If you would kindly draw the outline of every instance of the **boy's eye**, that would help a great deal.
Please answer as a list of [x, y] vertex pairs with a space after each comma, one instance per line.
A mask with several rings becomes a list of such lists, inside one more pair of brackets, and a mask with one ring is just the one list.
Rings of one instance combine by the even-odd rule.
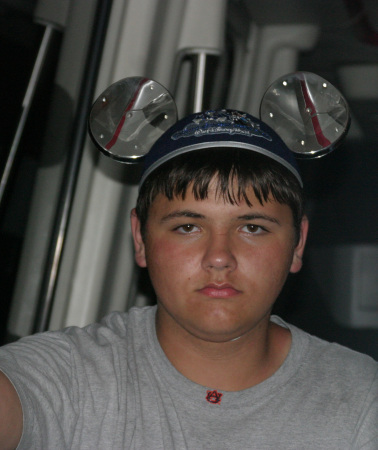
[[181, 225], [175, 228], [175, 232], [176, 231], [182, 234], [187, 234], [195, 232], [196, 232], [200, 229], [198, 227], [192, 224], [183, 224], [185, 225]]
[[253, 234], [260, 234], [266, 232], [267, 230], [262, 227], [258, 225], [252, 224], [247, 224], [242, 227], [241, 230], [242, 231], [246, 233]]

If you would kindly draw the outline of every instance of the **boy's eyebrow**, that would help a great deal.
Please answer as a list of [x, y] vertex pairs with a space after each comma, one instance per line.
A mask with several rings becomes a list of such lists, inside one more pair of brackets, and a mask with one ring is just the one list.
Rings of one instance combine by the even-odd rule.
[[200, 219], [204, 219], [206, 217], [202, 214], [200, 214], [190, 210], [177, 210], [179, 211], [174, 211], [162, 217], [160, 221], [162, 223], [169, 221], [171, 219], [183, 217], [194, 218]]
[[254, 213], [250, 214], [246, 214], [241, 216], [238, 216], [237, 220], [244, 220], [248, 221], [253, 220], [260, 219], [272, 222], [273, 223], [280, 225], [280, 223], [278, 219], [274, 217], [260, 213]]
[[[161, 218], [160, 222], [163, 223], [175, 218], [179, 218], [184, 217], [188, 218], [205, 219], [206, 217], [205, 215], [189, 210], [178, 210], [170, 213], [166, 215]], [[260, 213], [252, 213], [250, 214], [245, 214], [237, 217], [236, 220], [247, 221], [255, 220], [257, 219], [269, 221], [276, 224], [280, 225], [279, 220], [274, 217]]]

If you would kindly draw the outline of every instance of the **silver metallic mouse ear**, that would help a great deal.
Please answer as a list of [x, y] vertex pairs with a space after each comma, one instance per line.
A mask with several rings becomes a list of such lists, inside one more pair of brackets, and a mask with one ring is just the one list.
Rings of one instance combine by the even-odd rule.
[[[350, 123], [349, 108], [345, 99], [339, 91], [326, 80], [315, 74], [307, 72], [297, 72], [280, 77], [268, 88], [262, 99], [260, 110], [261, 120], [273, 129], [298, 158], [318, 158], [334, 150], [344, 139], [348, 131]], [[89, 131], [92, 139], [102, 152], [111, 158], [124, 163], [135, 163], [148, 153], [152, 146], [162, 134], [177, 122], [177, 107], [171, 95], [165, 88], [155, 81], [141, 77], [133, 77], [123, 79], [111, 85], [98, 97], [91, 109], [89, 120]]]
[[124, 163], [136, 163], [145, 155], [160, 136], [177, 121], [177, 110], [176, 105], [171, 95], [165, 88], [155, 81], [140, 77], [133, 77], [123, 79], [111, 85], [98, 97], [92, 107], [89, 118], [89, 131], [92, 139], [102, 152], [111, 158]]
[[348, 131], [350, 123], [350, 116], [348, 104], [340, 92], [326, 80], [315, 74], [307, 72], [298, 72], [283, 76], [274, 82], [267, 90], [262, 99], [260, 110], [260, 118], [275, 131], [298, 158], [317, 158], [329, 153], [337, 147], [344, 139]]

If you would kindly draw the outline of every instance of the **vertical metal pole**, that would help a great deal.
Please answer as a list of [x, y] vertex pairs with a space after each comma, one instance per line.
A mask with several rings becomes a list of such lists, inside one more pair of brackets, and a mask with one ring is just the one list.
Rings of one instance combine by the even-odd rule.
[[191, 98], [187, 100], [190, 107], [188, 113], [194, 113], [203, 111], [204, 107], [204, 95], [206, 80], [208, 80], [209, 76], [207, 69], [209, 65], [209, 58], [215, 59], [221, 57], [221, 53], [220, 50], [207, 48], [188, 48], [178, 54], [173, 72], [173, 80], [172, 84], [175, 86], [174, 91], [177, 91], [179, 84], [179, 78], [183, 62], [188, 60], [190, 64], [190, 86], [188, 86], [188, 92], [193, 93], [193, 99]]
[[0, 205], [1, 205], [5, 191], [7, 187], [19, 147], [20, 142], [34, 96], [43, 67], [51, 40], [53, 36], [54, 28], [53, 26], [47, 25], [44, 33], [38, 53], [22, 104], [22, 112], [11, 147], [6, 162], [2, 175], [0, 183]]
[[205, 52], [201, 52], [194, 56], [195, 62], [194, 61], [195, 72], [194, 77], [195, 81], [194, 92], [194, 96], [193, 113], [202, 111], [203, 107], [204, 89], [205, 83], [207, 54]]
[[87, 118], [93, 99], [96, 79], [101, 59], [102, 50], [106, 35], [107, 26], [113, 0], [99, 0], [93, 27], [93, 31], [81, 88], [80, 99], [81, 99], [74, 124], [74, 133], [66, 165], [64, 178], [49, 252], [44, 276], [42, 282], [39, 303], [37, 310], [34, 332], [41, 332], [47, 330], [53, 305], [53, 301], [69, 220], [82, 154], [87, 133]]

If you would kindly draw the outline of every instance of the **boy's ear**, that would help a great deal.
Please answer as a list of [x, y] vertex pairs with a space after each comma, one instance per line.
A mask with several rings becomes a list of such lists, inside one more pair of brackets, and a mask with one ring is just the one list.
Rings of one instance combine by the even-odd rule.
[[300, 229], [300, 236], [299, 241], [297, 245], [294, 250], [293, 258], [292, 263], [290, 268], [290, 272], [293, 273], [299, 272], [302, 267], [302, 260], [308, 233], [309, 223], [307, 216], [303, 216]]
[[136, 263], [141, 267], [147, 267], [146, 259], [145, 254], [145, 245], [142, 237], [141, 230], [140, 221], [138, 217], [135, 208], [131, 212], [131, 217], [130, 215], [131, 223], [131, 227], [133, 236], [134, 246], [135, 251], [134, 255]]

